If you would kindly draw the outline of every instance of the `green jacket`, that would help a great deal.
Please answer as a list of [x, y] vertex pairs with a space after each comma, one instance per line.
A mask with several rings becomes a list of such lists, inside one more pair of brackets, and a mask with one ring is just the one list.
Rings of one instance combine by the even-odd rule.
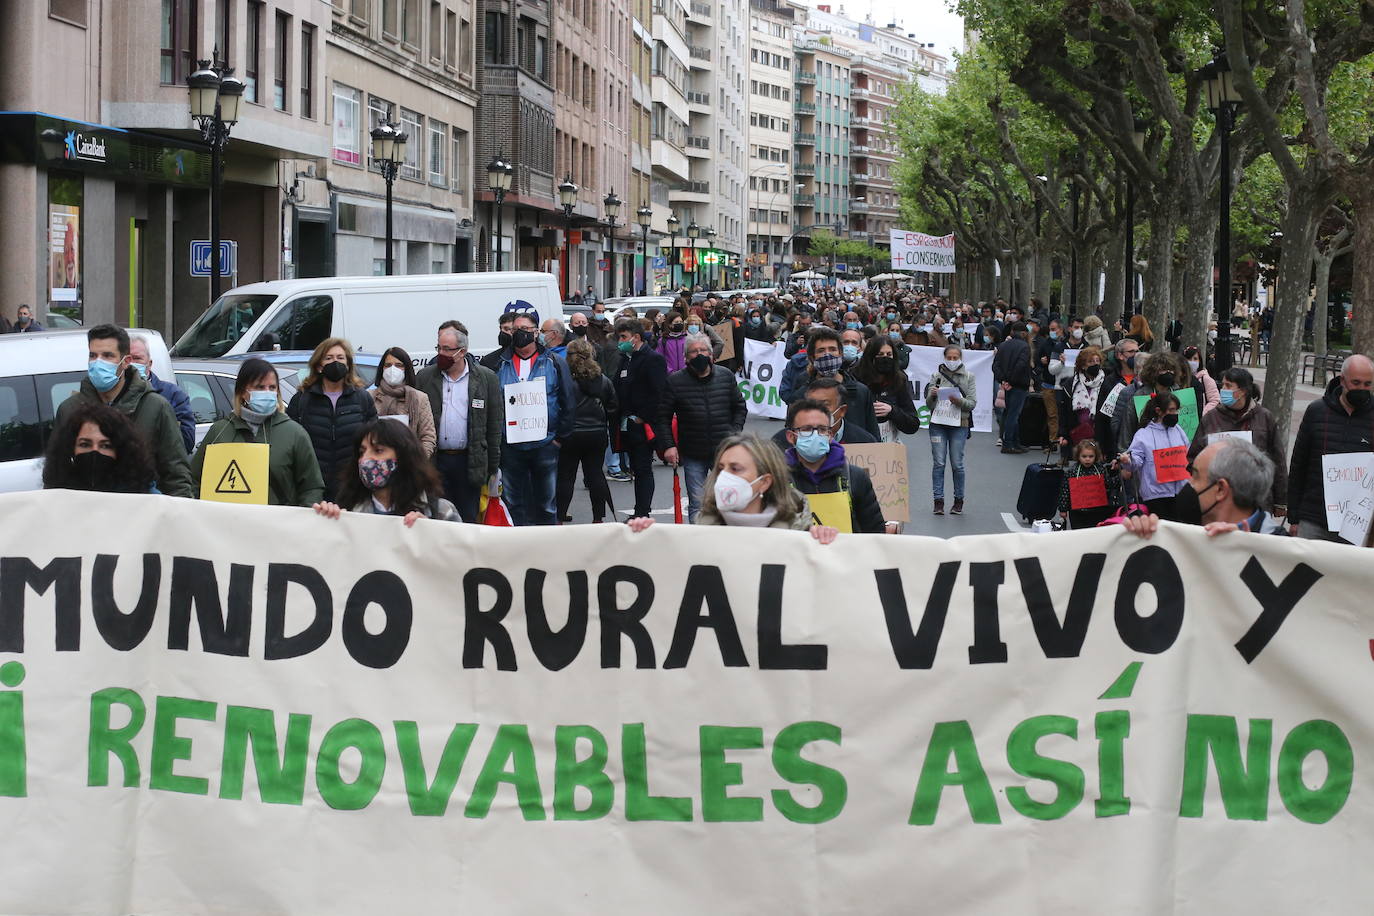
[[248, 422], [236, 414], [221, 419], [211, 426], [191, 461], [191, 469], [199, 491], [207, 446], [224, 443], [256, 443], [269, 445], [269, 504], [308, 507], [322, 500], [324, 492], [323, 478], [310, 437], [300, 425], [279, 411], [260, 430], [260, 437], [255, 437]]
[[[154, 461], [156, 472], [156, 485], [159, 492], [172, 496], [192, 498], [195, 494], [179, 423], [169, 402], [154, 391], [147, 381], [132, 368], [126, 368], [124, 376], [124, 387], [110, 405], [125, 414], [144, 436]], [[56, 423], [60, 426], [77, 406], [83, 404], [104, 404], [104, 400], [87, 377], [82, 379], [79, 389], [59, 406], [56, 416]]]
[[[481, 487], [500, 467], [500, 456], [504, 432], [504, 403], [500, 384], [495, 373], [469, 359], [468, 456], [469, 481], [475, 487]], [[436, 433], [436, 452], [443, 447], [441, 442], [443, 399], [443, 382], [437, 365], [431, 363], [417, 374], [415, 387], [429, 397]]]

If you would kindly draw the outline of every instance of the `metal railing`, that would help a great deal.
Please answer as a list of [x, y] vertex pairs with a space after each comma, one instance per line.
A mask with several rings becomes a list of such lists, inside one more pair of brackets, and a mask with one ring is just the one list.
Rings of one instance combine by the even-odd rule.
[[711, 94], [708, 92], [703, 92], [692, 90], [687, 90], [685, 95], [689, 105], [695, 104], [709, 106], [711, 105]]
[[689, 54], [693, 59], [711, 62], [712, 56], [711, 48], [694, 45], [689, 45]]
[[814, 85], [818, 75], [813, 71], [807, 71], [803, 70], [797, 72], [795, 76], [795, 82], [801, 84]]
[[707, 136], [689, 134], [687, 137], [687, 146], [698, 149], [706, 150], [710, 150], [710, 138]]
[[672, 184], [670, 187], [671, 192], [710, 195], [710, 182], [694, 180]]
[[699, 0], [692, 0], [689, 7], [691, 14], [701, 18], [710, 19], [712, 16], [712, 9], [710, 4]]
[[803, 207], [811, 207], [815, 205], [815, 194], [807, 194], [799, 193], [793, 195], [793, 200], [794, 206]]
[[794, 136], [794, 143], [801, 145], [814, 145], [816, 142], [816, 134], [808, 132], [797, 132]]
[[797, 101], [795, 104], [795, 111], [799, 114], [815, 114], [816, 110], [816, 104], [809, 102]]
[[815, 163], [799, 163], [794, 164], [794, 174], [801, 176], [811, 176], [815, 174]]

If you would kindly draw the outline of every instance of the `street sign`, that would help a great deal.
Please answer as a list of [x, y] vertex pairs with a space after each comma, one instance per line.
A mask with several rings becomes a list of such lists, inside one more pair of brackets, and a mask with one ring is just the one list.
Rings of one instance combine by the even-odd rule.
[[712, 252], [706, 252], [701, 255], [702, 262], [706, 264], [716, 264], [721, 262], [721, 257], [719, 253], [711, 251]]
[[[211, 251], [211, 244], [209, 240], [192, 240], [190, 248], [190, 277], [208, 277], [212, 276]], [[231, 240], [220, 240], [219, 271], [222, 278], [236, 275], [237, 243]]]
[[597, 269], [600, 271], [604, 271], [609, 270], [610, 266], [609, 259], [597, 259]]
[[834, 270], [837, 272], [848, 272], [848, 267], [846, 263], [836, 263], [834, 266]]
[[667, 267], [667, 261], [665, 256], [657, 256], [652, 259], [652, 267], [656, 269], [661, 269]]

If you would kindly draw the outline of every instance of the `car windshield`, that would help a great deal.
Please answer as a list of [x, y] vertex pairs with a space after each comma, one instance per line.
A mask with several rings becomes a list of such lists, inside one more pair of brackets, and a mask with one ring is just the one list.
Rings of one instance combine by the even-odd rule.
[[197, 319], [170, 351], [173, 357], [214, 358], [224, 355], [270, 307], [279, 298], [273, 294], [225, 295]]

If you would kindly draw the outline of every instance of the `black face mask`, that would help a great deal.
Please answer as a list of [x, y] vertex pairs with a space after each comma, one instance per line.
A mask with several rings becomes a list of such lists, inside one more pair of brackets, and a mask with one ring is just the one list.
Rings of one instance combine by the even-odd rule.
[[1177, 414], [1166, 414], [1161, 419], [1162, 425], [1167, 428], [1172, 428], [1178, 425], [1179, 417]]
[[1203, 525], [1203, 518], [1215, 508], [1216, 502], [1205, 511], [1200, 506], [1200, 496], [1216, 485], [1216, 480], [1201, 491], [1195, 491], [1190, 481], [1176, 494], [1174, 511], [1178, 521], [1186, 524]]
[[1356, 410], [1362, 410], [1369, 406], [1374, 395], [1369, 389], [1346, 389], [1346, 397], [1351, 406]]
[[1162, 372], [1158, 374], [1157, 379], [1158, 384], [1172, 388], [1175, 381], [1175, 374], [1172, 372]]
[[515, 330], [511, 336], [511, 344], [517, 351], [527, 347], [535, 341], [536, 337], [532, 331], [523, 328]]
[[583, 325], [577, 325], [572, 327], [572, 331], [575, 336], [584, 337], [587, 332], [587, 326]]
[[1084, 367], [1083, 371], [1083, 375], [1090, 379], [1096, 378], [1101, 371], [1101, 367], [1095, 364]]
[[72, 476], [71, 484], [78, 489], [97, 491], [109, 491], [117, 462], [115, 458], [97, 451], [90, 451], [75, 455], [71, 458]]
[[687, 361], [688, 367], [697, 375], [705, 375], [711, 366], [712, 362], [711, 357], [705, 354], [697, 354]]
[[513, 336], [508, 331], [502, 331], [498, 333], [498, 345], [503, 348], [510, 345]]
[[340, 382], [347, 376], [349, 371], [346, 363], [337, 361], [326, 364], [322, 367], [321, 372], [324, 378], [331, 382]]
[[880, 356], [875, 358], [874, 365], [877, 371], [884, 374], [892, 373], [896, 366], [895, 359], [891, 357]]

